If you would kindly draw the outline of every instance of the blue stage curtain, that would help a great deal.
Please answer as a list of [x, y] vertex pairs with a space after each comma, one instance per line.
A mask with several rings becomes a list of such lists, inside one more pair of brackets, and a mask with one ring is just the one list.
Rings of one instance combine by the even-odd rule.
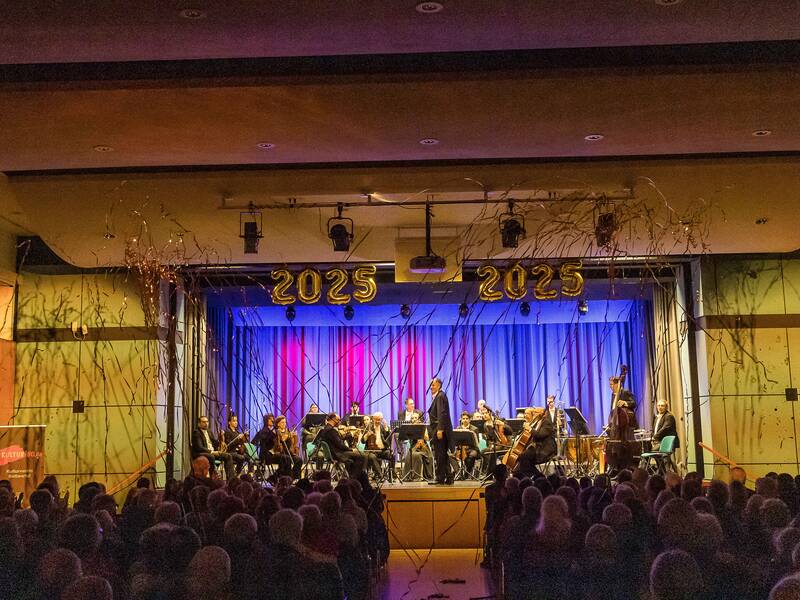
[[[382, 412], [386, 420], [396, 418], [406, 397], [414, 397], [418, 408], [428, 409], [427, 385], [433, 375], [442, 378], [455, 419], [462, 410], [474, 411], [477, 400], [484, 399], [503, 416], [514, 416], [516, 407], [543, 405], [547, 394], [552, 392], [566, 406], [577, 405], [589, 422], [590, 431], [600, 432], [610, 410], [609, 377], [618, 373], [622, 364], [629, 365], [628, 386], [637, 398], [644, 398], [648, 388], [649, 337], [643, 333], [649, 303], [643, 300], [632, 303], [628, 321], [579, 323], [430, 326], [235, 326], [223, 308], [209, 308], [208, 321], [215, 346], [209, 354], [216, 363], [209, 370], [220, 405], [239, 415], [242, 424], [257, 430], [265, 413], [286, 414], [291, 424], [299, 420], [313, 401], [324, 411], [346, 413], [351, 401], [359, 402], [364, 412]], [[640, 409], [640, 423], [647, 420]]]

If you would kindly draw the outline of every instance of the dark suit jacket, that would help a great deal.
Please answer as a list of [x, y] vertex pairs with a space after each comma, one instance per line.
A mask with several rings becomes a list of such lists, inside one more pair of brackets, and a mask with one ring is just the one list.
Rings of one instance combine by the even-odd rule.
[[454, 450], [452, 431], [453, 427], [450, 412], [449, 401], [445, 393], [440, 390], [434, 398], [428, 410], [429, 420], [429, 435], [432, 441], [435, 439], [436, 432], [440, 430], [444, 432], [444, 436], [447, 441], [450, 451]]
[[[637, 406], [636, 399], [630, 391], [625, 389], [621, 389], [617, 397], [617, 401], [624, 401], [626, 410], [628, 412], [629, 422], [628, 431], [631, 437], [633, 431], [638, 428], [638, 425], [635, 412]], [[608, 422], [610, 423], [616, 406], [615, 405], [611, 407], [611, 409]]]
[[[652, 440], [655, 442], [660, 442], [665, 436], [676, 436], [676, 448], [679, 447], [679, 442], [677, 438], [677, 431], [676, 422], [674, 416], [668, 412], [663, 416], [659, 425], [658, 429], [653, 432]], [[654, 418], [654, 426], [657, 419], [658, 419], [658, 414]]]
[[[206, 447], [205, 439], [200, 429], [196, 429], [192, 432], [191, 443], [191, 454], [192, 458], [195, 458], [201, 454], [211, 454], [215, 449]], [[209, 431], [209, 436], [213, 445], [218, 447], [218, 441]]]
[[556, 454], [557, 448], [555, 438], [555, 426], [548, 413], [545, 413], [540, 425], [533, 432], [531, 438], [530, 445], [534, 447], [537, 462], [545, 462], [552, 456]]
[[343, 441], [340, 434], [330, 425], [326, 425], [320, 432], [317, 440], [326, 442], [330, 449], [332, 457], [337, 460], [342, 460], [343, 453], [350, 451], [350, 449]]
[[259, 451], [259, 459], [264, 460], [269, 453], [275, 449], [276, 435], [272, 429], [265, 427], [258, 431], [252, 441], [252, 443], [258, 447]]
[[[422, 410], [414, 408], [413, 413], [416, 413], [419, 417], [419, 422], [422, 423], [424, 422], [424, 415]], [[398, 416], [398, 420], [403, 420], [405, 418], [405, 414], [406, 412], [404, 407], [400, 412]]]

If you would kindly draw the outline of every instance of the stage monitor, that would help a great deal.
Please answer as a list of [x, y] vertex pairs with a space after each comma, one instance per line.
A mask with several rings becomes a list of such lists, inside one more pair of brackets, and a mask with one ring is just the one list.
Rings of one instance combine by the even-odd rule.
[[573, 406], [565, 409], [564, 410], [569, 419], [569, 426], [573, 434], [578, 435], [590, 435], [586, 419], [584, 417], [578, 408]]

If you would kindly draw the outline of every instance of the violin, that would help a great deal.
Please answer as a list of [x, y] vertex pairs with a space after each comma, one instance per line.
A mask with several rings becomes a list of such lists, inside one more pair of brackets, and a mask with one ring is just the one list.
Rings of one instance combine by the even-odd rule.
[[295, 456], [299, 456], [299, 450], [298, 437], [296, 431], [292, 430], [276, 430], [276, 439], [277, 451], [282, 454], [290, 454]]

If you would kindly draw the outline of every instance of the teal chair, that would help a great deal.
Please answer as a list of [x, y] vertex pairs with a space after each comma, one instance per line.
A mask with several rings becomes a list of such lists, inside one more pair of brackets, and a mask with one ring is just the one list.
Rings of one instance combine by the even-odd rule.
[[677, 436], [666, 436], [661, 440], [658, 451], [644, 452], [641, 455], [642, 466], [652, 474], [656, 474], [665, 475], [670, 467], [674, 472], [676, 469], [672, 460], [672, 455], [675, 449], [677, 442]]
[[320, 460], [323, 469], [328, 468], [331, 473], [331, 479], [335, 481], [344, 476], [348, 476], [344, 464], [333, 459], [329, 446], [325, 441], [319, 441], [316, 447], [312, 449], [309, 460], [314, 461]]

